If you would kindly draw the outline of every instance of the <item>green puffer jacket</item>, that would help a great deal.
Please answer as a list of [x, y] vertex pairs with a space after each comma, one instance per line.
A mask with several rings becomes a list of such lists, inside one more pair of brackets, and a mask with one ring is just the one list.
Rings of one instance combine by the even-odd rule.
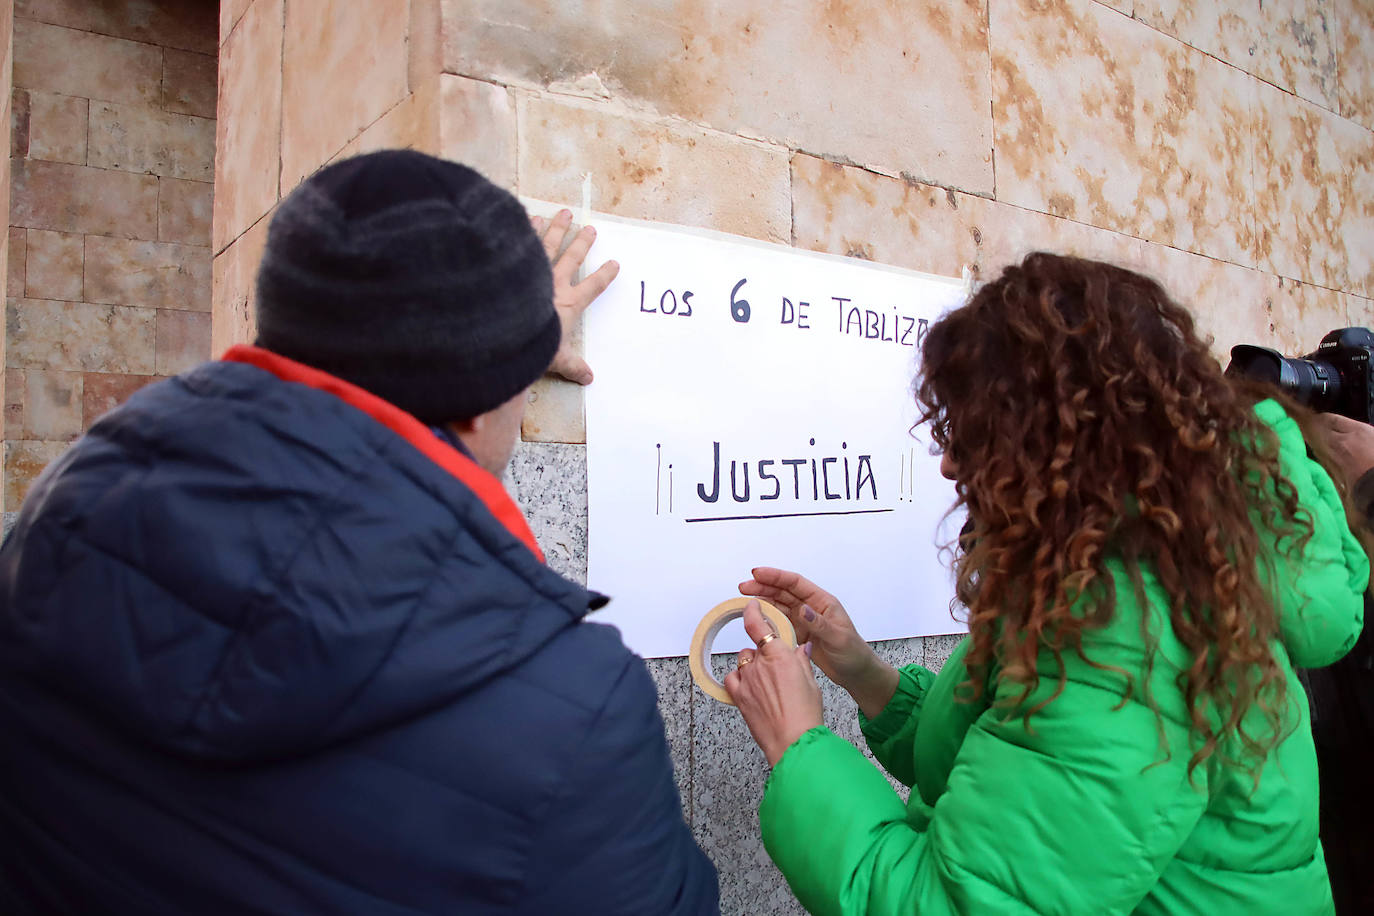
[[[894, 777], [912, 788], [907, 804], [856, 748], [822, 727], [809, 731], [785, 752], [769, 779], [760, 813], [764, 844], [802, 903], [814, 914], [1018, 914], [1201, 913], [1207, 916], [1332, 913], [1332, 899], [1318, 838], [1317, 769], [1305, 697], [1291, 666], [1328, 665], [1348, 651], [1360, 632], [1369, 561], [1349, 530], [1339, 498], [1326, 472], [1308, 458], [1298, 426], [1271, 400], [1255, 410], [1279, 434], [1282, 467], [1314, 521], [1315, 533], [1296, 562], [1278, 561], [1282, 643], [1278, 653], [1298, 727], [1266, 760], [1256, 791], [1252, 774], [1223, 766], [1215, 754], [1188, 776], [1190, 743], [1186, 702], [1174, 679], [1190, 657], [1169, 626], [1162, 589], [1149, 570], [1142, 570], [1148, 607], [1142, 610], [1121, 564], [1113, 566], [1118, 606], [1113, 623], [1084, 637], [1085, 652], [1094, 661], [1147, 677], [1140, 623], [1145, 612], [1160, 643], [1149, 682], [1159, 718], [1138, 691], [1122, 704], [1123, 677], [1067, 655], [1065, 692], [1030, 721], [989, 709], [1000, 694], [975, 703], [955, 702], [955, 687], [967, 678], [964, 642], [938, 675], [915, 664], [902, 670], [898, 691], [877, 719], [860, 721], [873, 754]], [[1028, 702], [1045, 698], [1058, 683], [1053, 660], [1041, 661], [1042, 687]]]

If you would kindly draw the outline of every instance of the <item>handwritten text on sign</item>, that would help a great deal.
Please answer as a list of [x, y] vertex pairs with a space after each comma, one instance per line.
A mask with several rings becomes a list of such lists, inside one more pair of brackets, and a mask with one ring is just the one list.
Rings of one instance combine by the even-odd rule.
[[[964, 298], [961, 282], [730, 237], [593, 217], [599, 236], [587, 262], [620, 261], [621, 275], [587, 314], [586, 352], [597, 378], [586, 394], [589, 490], [589, 585], [615, 599], [593, 618], [619, 625], [629, 646], [647, 656], [684, 655], [701, 614], [733, 594], [755, 565], [797, 569], [841, 598], [867, 639], [882, 639], [957, 631], [948, 611], [952, 588], [936, 547], [951, 535], [940, 522], [954, 495], [927, 443], [909, 435], [917, 413], [910, 393], [921, 341], [930, 322]], [[720, 641], [717, 652], [740, 648]]]

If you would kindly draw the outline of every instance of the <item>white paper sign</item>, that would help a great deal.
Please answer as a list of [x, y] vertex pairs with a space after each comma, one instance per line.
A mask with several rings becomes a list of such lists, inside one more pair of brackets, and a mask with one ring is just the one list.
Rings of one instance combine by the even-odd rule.
[[[942, 520], [955, 495], [925, 440], [909, 434], [917, 413], [911, 393], [920, 341], [929, 322], [964, 299], [964, 283], [727, 236], [592, 216], [599, 237], [586, 262], [592, 268], [611, 258], [622, 264], [619, 277], [586, 314], [586, 356], [596, 376], [586, 395], [589, 508], [589, 585], [614, 599], [592, 619], [619, 625], [628, 646], [646, 656], [685, 655], [698, 620], [714, 605], [733, 596], [754, 565], [797, 570], [842, 599], [864, 637], [871, 640], [961, 631], [951, 616], [952, 581], [938, 548], [957, 532], [957, 521]], [[737, 650], [722, 637], [714, 651]]]

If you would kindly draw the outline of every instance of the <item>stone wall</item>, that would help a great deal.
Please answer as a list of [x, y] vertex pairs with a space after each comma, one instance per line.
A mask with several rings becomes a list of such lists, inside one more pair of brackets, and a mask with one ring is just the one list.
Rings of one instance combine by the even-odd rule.
[[[520, 195], [579, 206], [589, 185], [593, 210], [701, 227], [945, 275], [987, 275], [1034, 247], [1109, 258], [1158, 276], [1214, 336], [1217, 355], [1246, 340], [1304, 353], [1330, 328], [1374, 321], [1374, 8], [1365, 0], [1228, 0], [1195, 5], [1168, 0], [837, 0], [815, 3], [604, 0], [595, 4], [493, 0], [378, 0], [385, 13], [346, 16], [344, 0], [226, 0], [221, 9], [220, 193], [215, 216], [215, 349], [252, 337], [251, 279], [271, 208], [312, 168], [350, 152], [386, 145], [409, 145], [468, 161]], [[758, 843], [756, 810], [766, 771], [737, 714], [695, 692], [682, 659], [652, 661], [687, 818], [720, 870], [725, 913], [800, 912]], [[580, 388], [546, 379], [535, 387], [510, 481], [554, 567], [579, 580], [586, 572], [585, 432]], [[892, 660], [941, 665], [955, 642], [946, 637], [881, 644]], [[852, 703], [825, 684], [830, 725], [857, 740]]]
[[204, 0], [16, 0], [13, 6], [13, 101], [8, 252], [5, 369], [4, 508], [16, 511], [35, 475], [101, 414], [150, 381], [175, 374], [208, 357], [210, 333], [210, 227], [215, 129], [215, 8]]

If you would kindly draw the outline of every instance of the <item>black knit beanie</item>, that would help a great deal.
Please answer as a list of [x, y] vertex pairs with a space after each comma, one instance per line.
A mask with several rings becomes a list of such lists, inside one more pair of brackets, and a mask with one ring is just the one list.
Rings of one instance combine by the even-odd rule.
[[559, 345], [561, 329], [553, 304], [549, 261], [523, 207], [513, 196], [465, 166], [408, 150], [388, 150], [347, 159], [317, 172], [283, 201], [272, 220], [257, 282], [258, 345], [351, 382], [431, 424], [469, 418], [498, 407], [545, 372]]

